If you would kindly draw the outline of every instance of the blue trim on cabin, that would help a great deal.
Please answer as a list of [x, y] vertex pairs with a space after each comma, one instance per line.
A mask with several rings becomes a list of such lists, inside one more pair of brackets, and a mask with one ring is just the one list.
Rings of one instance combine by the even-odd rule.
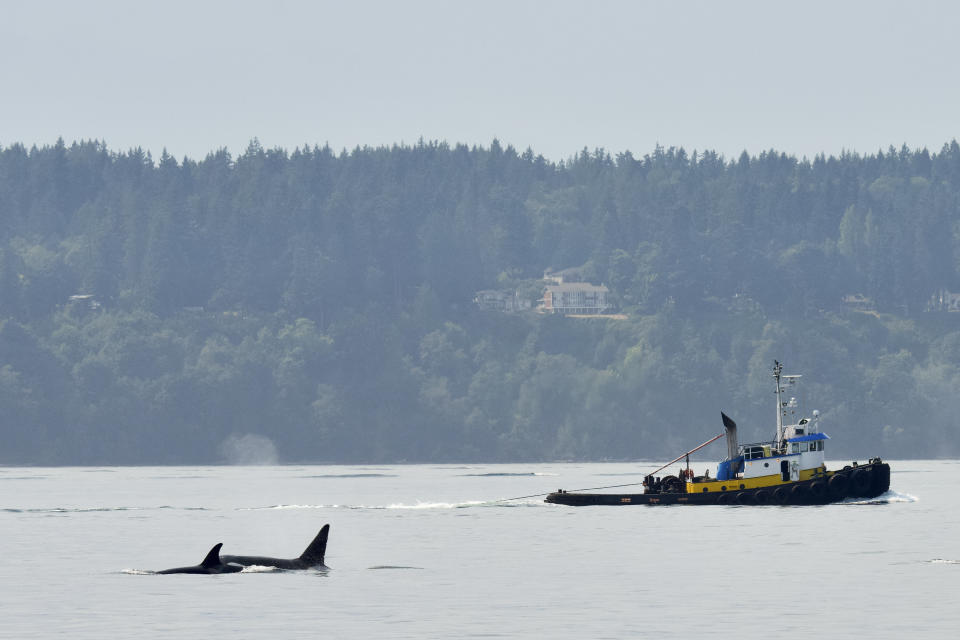
[[829, 439], [828, 435], [824, 433], [815, 433], [791, 438], [787, 440], [788, 443], [801, 442], [805, 442], [823, 440]]
[[787, 453], [768, 457], [755, 458], [746, 460], [748, 462], [752, 462], [764, 460], [768, 461], [782, 458], [793, 457], [801, 455], [800, 453]]

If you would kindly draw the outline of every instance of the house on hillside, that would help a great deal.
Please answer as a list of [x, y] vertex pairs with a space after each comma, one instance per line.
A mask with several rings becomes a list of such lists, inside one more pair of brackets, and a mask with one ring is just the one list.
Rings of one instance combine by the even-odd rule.
[[542, 311], [549, 313], [574, 314], [603, 314], [610, 306], [607, 301], [608, 288], [602, 284], [598, 286], [583, 282], [562, 282], [560, 283], [547, 285], [543, 298]]
[[583, 267], [572, 267], [570, 268], [555, 270], [551, 268], [544, 271], [543, 280], [549, 283], [556, 284], [579, 282], [584, 281], [583, 271]]
[[843, 306], [848, 309], [867, 312], [871, 311], [875, 311], [876, 308], [873, 300], [870, 298], [858, 293], [859, 294], [850, 294], [843, 296], [841, 301]]
[[520, 297], [519, 292], [515, 291], [501, 290], [483, 290], [476, 293], [474, 299], [475, 304], [482, 309], [499, 311], [504, 312], [512, 312], [519, 311], [531, 308], [531, 302]]
[[90, 310], [97, 310], [103, 305], [97, 300], [93, 294], [75, 294], [68, 297], [68, 303], [71, 307]]
[[952, 293], [944, 288], [934, 293], [927, 305], [927, 311], [933, 311], [960, 312], [960, 294]]

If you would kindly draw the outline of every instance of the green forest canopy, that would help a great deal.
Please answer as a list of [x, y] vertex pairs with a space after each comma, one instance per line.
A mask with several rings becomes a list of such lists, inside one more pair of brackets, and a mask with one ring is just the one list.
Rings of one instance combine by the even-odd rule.
[[[0, 146], [0, 460], [9, 464], [82, 464], [211, 463], [231, 458], [228, 444], [247, 434], [288, 462], [487, 461], [660, 458], [675, 455], [720, 431], [721, 408], [741, 423], [742, 438], [769, 438], [773, 430], [772, 360], [785, 360], [788, 373], [802, 373], [805, 407], [820, 410], [834, 456], [959, 456], [960, 314], [950, 312], [951, 292], [960, 292], [960, 146], [953, 140], [936, 153], [906, 149], [803, 159], [772, 151], [737, 158], [658, 147], [643, 158], [589, 150], [558, 164], [494, 141], [488, 148], [425, 142], [336, 153], [329, 148], [263, 149], [256, 140], [236, 159], [223, 149], [197, 161], [133, 150], [115, 153], [96, 140], [64, 144], [42, 147]], [[607, 288], [625, 320], [484, 311], [471, 303], [476, 290], [508, 287], [536, 297], [544, 270], [575, 266]]]

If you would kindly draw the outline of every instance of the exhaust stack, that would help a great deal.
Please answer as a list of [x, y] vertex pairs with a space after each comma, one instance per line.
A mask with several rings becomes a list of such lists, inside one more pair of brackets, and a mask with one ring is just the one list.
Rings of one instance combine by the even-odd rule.
[[735, 422], [724, 413], [721, 411], [722, 420], [726, 430], [726, 437], [728, 449], [728, 454], [727, 459], [731, 460], [737, 457], [738, 453], [737, 430], [737, 426]]

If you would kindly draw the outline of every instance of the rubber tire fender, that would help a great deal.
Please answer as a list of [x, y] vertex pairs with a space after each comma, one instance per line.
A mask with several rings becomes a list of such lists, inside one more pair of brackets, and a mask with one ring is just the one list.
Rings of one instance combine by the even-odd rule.
[[849, 480], [846, 474], [837, 473], [833, 475], [828, 481], [828, 486], [835, 496], [842, 498], [846, 496], [849, 488]]
[[791, 499], [791, 503], [802, 503], [807, 501], [808, 497], [808, 492], [805, 486], [800, 485], [796, 485], [791, 488], [790, 493]]
[[682, 493], [684, 487], [683, 482], [676, 476], [670, 475], [663, 478], [661, 485], [661, 493]]
[[870, 487], [870, 478], [869, 471], [862, 469], [856, 469], [851, 476], [851, 495], [855, 497], [862, 496]]
[[809, 488], [809, 492], [811, 496], [815, 499], [819, 500], [825, 497], [827, 492], [827, 487], [825, 482], [819, 480], [810, 484]]

